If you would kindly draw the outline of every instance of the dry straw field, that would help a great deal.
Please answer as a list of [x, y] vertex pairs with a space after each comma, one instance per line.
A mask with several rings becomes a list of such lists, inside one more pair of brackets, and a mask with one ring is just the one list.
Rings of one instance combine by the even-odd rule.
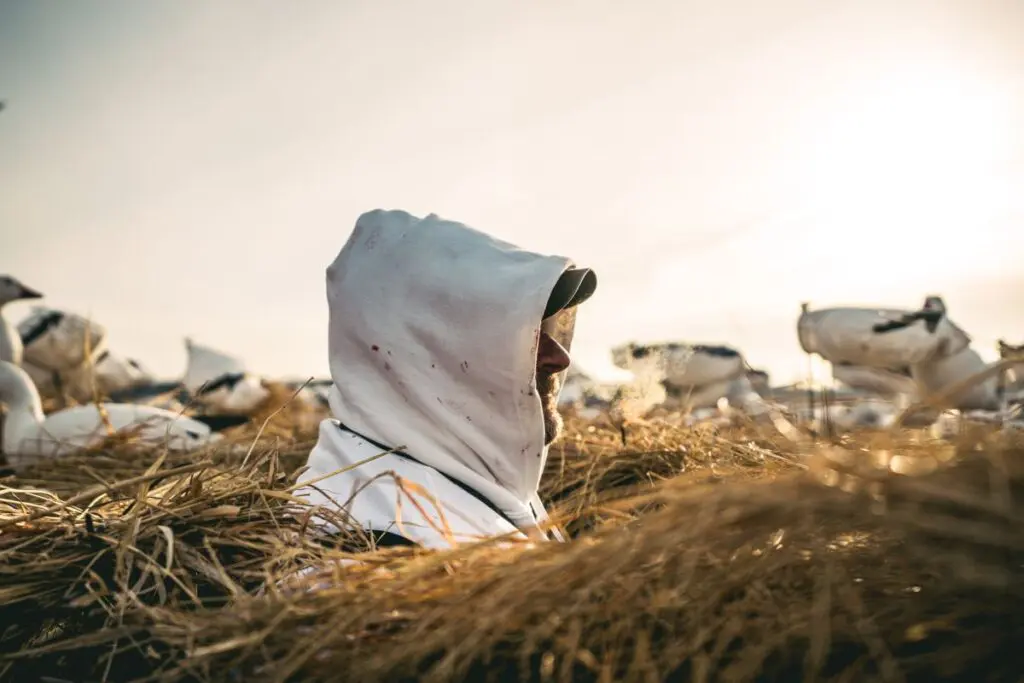
[[[185, 457], [118, 444], [2, 480], [0, 507], [0, 680], [21, 681], [692, 681], [1019, 681], [1024, 674], [1017, 652], [1024, 637], [1024, 442], [985, 426], [965, 431], [953, 442], [933, 441], [926, 432], [873, 433], [827, 441], [784, 437], [772, 423], [684, 429], [653, 420], [623, 425], [569, 418], [567, 434], [551, 453], [542, 493], [571, 540], [566, 544], [479, 546], [432, 554], [406, 549], [367, 550], [356, 536], [330, 548], [308, 534], [308, 517], [289, 492], [314, 438], [317, 416], [286, 408], [208, 452]], [[294, 578], [296, 569], [313, 563], [320, 573]], [[339, 565], [358, 550], [362, 564]]]

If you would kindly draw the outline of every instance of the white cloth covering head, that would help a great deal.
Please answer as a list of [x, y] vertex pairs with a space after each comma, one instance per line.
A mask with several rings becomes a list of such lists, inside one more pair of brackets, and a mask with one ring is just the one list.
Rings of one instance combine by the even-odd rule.
[[[555, 284], [572, 263], [565, 257], [530, 252], [461, 224], [430, 215], [421, 219], [403, 211], [374, 210], [359, 216], [355, 229], [326, 274], [329, 309], [329, 359], [333, 382], [329, 401], [334, 418], [321, 424], [320, 438], [301, 481], [314, 483], [318, 490], [304, 489], [311, 503], [344, 505], [354, 524], [370, 529], [396, 532], [430, 547], [448, 544], [433, 528], [440, 517], [426, 520], [413, 505], [396, 512], [396, 499], [401, 497], [391, 479], [377, 476], [390, 472], [428, 491], [444, 508], [445, 521], [456, 535], [490, 535], [532, 527], [544, 514], [536, 493], [547, 456], [542, 406], [535, 382], [540, 325]], [[358, 463], [381, 452], [374, 442], [412, 456], [415, 462], [393, 454], [362, 465]], [[451, 481], [470, 488], [500, 511], [500, 516]], [[393, 528], [400, 515], [406, 528]]]

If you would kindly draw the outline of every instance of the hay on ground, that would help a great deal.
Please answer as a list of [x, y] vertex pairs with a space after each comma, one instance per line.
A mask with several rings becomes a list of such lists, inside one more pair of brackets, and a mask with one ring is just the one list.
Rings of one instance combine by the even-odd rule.
[[[1019, 680], [1024, 671], [1013, 654], [1024, 632], [1024, 461], [1024, 449], [989, 431], [968, 434], [953, 448], [910, 432], [795, 446], [759, 427], [682, 430], [640, 424], [628, 428], [626, 438], [611, 424], [574, 422], [562, 446], [552, 450], [543, 492], [575, 538], [566, 545], [496, 547], [492, 542], [444, 553], [393, 550], [364, 553], [362, 566], [339, 566], [364, 539], [348, 538], [345, 550], [323, 547], [310, 536], [303, 511], [290, 496], [299, 456], [286, 463], [279, 449], [256, 448], [247, 458], [212, 451], [187, 462], [157, 455], [95, 458], [86, 482], [80, 461], [59, 461], [32, 476], [31, 486], [52, 482], [44, 492], [12, 478], [0, 495], [0, 679], [9, 680], [372, 681], [524, 680], [528, 681], [777, 680]], [[305, 565], [323, 567], [333, 585], [310, 592], [280, 589], [277, 581]]]

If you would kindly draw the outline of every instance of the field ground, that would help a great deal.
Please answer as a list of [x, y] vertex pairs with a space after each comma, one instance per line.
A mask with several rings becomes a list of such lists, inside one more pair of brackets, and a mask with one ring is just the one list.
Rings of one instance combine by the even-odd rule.
[[[3, 481], [0, 502], [0, 681], [101, 681], [565, 681], [1022, 680], [1024, 666], [1015, 656], [1024, 637], [1024, 452], [1017, 439], [982, 426], [966, 431], [953, 443], [932, 440], [925, 432], [871, 433], [826, 442], [786, 438], [770, 423], [684, 429], [653, 421], [625, 425], [569, 419], [566, 437], [552, 449], [542, 489], [554, 517], [573, 538], [568, 544], [482, 544], [441, 554], [399, 549], [361, 552], [362, 564], [339, 566], [352, 552], [319, 546], [307, 532], [307, 517], [288, 493], [315, 437], [315, 416], [276, 414], [261, 433], [246, 427], [209, 453], [171, 456], [124, 444], [61, 460]], [[309, 564], [323, 569], [303, 578], [283, 580]], [[344, 547], [363, 551], [354, 536]]]

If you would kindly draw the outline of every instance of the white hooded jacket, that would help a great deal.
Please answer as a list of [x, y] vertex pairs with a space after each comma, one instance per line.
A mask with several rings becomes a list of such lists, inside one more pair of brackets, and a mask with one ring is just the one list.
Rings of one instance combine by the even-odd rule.
[[[571, 263], [567, 258], [529, 252], [433, 214], [421, 219], [402, 211], [375, 210], [360, 216], [349, 239], [327, 271], [330, 370], [334, 384], [328, 395], [333, 418], [324, 420], [297, 493], [312, 504], [347, 511], [349, 524], [371, 531], [395, 533], [426, 547], [443, 548], [467, 541], [530, 530], [546, 515], [537, 493], [547, 454], [543, 416], [535, 378], [541, 321], [553, 287]], [[400, 451], [366, 462], [388, 449]]]

